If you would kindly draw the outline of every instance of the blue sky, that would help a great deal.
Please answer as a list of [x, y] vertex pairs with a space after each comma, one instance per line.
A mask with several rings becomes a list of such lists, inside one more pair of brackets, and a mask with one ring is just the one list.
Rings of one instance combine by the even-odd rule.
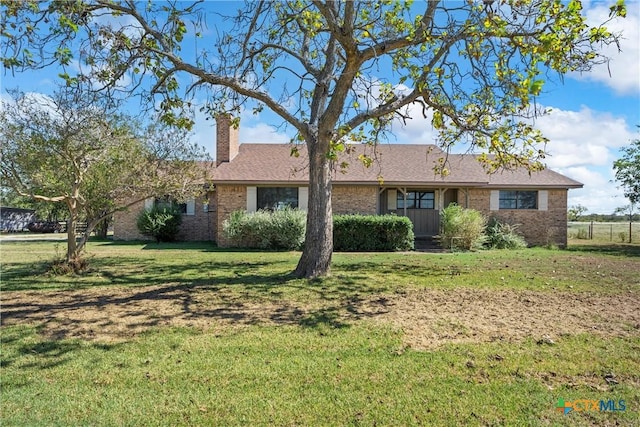
[[[538, 118], [534, 124], [549, 138], [547, 166], [583, 183], [585, 188], [569, 191], [569, 206], [579, 204], [586, 206], [590, 213], [611, 213], [617, 207], [628, 203], [613, 181], [612, 162], [619, 157], [619, 148], [629, 144], [632, 139], [640, 138], [638, 127], [640, 121], [640, 2], [631, 0], [628, 5], [628, 17], [611, 22], [607, 27], [614, 32], [622, 32], [621, 53], [614, 46], [603, 52], [612, 59], [609, 64], [597, 67], [587, 74], [575, 74], [567, 76], [561, 81], [557, 78], [548, 81], [536, 103], [551, 110], [550, 114]], [[292, 134], [280, 126], [281, 120], [266, 111], [256, 115], [246, 110], [241, 116], [240, 143], [260, 143], [289, 142]], [[4, 73], [1, 77], [2, 90], [18, 87], [23, 91], [49, 93], [54, 90], [57, 70], [48, 70], [12, 75]], [[393, 124], [392, 142], [430, 144], [436, 140], [429, 119], [424, 119], [417, 108], [412, 119], [405, 125], [399, 121]], [[205, 120], [204, 114], [197, 114], [193, 140], [206, 148], [215, 156], [215, 128], [212, 120]], [[591, 23], [604, 22], [608, 15], [608, 2], [583, 2], [585, 15]]]

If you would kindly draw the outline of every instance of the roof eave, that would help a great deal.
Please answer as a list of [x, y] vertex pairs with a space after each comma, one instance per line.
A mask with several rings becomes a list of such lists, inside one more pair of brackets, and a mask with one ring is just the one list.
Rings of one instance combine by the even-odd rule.
[[[492, 188], [496, 189], [517, 188], [532, 188], [536, 189], [540, 188], [553, 189], [577, 189], [585, 187], [583, 183], [569, 184], [491, 184], [487, 182], [444, 182], [440, 183], [431, 181], [384, 181], [383, 179], [382, 183], [375, 181], [333, 181], [333, 185], [360, 185], [384, 187], [416, 187], [455, 188], [471, 188], [475, 187], [480, 188]], [[310, 184], [308, 180], [280, 180], [276, 181], [268, 180], [214, 180], [212, 184], [219, 185], [262, 185], [279, 186], [306, 185]]]
[[514, 189], [518, 188], [519, 189], [574, 189], [583, 188], [585, 184], [579, 183], [575, 184], [490, 184], [486, 186], [486, 188], [503, 189], [513, 188]]

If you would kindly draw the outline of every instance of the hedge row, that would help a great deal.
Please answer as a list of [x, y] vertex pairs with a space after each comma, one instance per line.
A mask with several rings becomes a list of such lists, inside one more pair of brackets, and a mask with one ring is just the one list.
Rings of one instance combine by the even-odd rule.
[[412, 250], [414, 246], [414, 239], [413, 226], [409, 218], [395, 215], [335, 215], [334, 220], [334, 250], [339, 251], [399, 251]]
[[243, 211], [234, 211], [223, 224], [223, 232], [232, 245], [236, 247], [267, 249], [284, 249], [291, 250], [300, 249], [304, 241], [306, 218], [306, 214], [296, 209], [286, 208], [271, 212], [261, 210], [250, 214]]
[[[270, 249], [299, 249], [304, 242], [305, 226], [305, 213], [297, 210], [284, 209], [272, 212], [264, 211], [249, 213], [241, 211], [233, 212], [230, 217], [223, 225], [225, 236], [234, 247]], [[414, 236], [412, 223], [408, 218], [392, 215], [335, 215], [334, 220], [334, 251], [400, 251], [414, 249]]]

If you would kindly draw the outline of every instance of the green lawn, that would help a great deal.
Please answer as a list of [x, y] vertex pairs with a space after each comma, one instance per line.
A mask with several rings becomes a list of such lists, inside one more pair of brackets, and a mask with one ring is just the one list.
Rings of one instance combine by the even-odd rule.
[[[112, 299], [93, 309], [114, 309], [117, 304], [139, 303], [141, 292], [161, 285], [208, 297], [211, 304], [252, 307], [302, 307], [303, 314], [267, 321], [237, 318], [198, 307], [213, 319], [213, 326], [150, 324], [131, 338], [110, 340], [46, 334], [52, 322], [28, 319], [14, 324], [3, 319], [1, 334], [1, 401], [3, 425], [491, 425], [640, 425], [640, 325], [629, 325], [629, 333], [623, 336], [591, 333], [565, 334], [548, 342], [534, 338], [453, 344], [419, 350], [407, 346], [402, 328], [364, 316], [348, 316], [354, 300], [387, 298], [423, 290], [441, 290], [454, 293], [477, 288], [496, 293], [515, 292], [530, 295], [576, 294], [578, 299], [594, 295], [626, 301], [640, 293], [640, 245], [574, 246], [565, 251], [537, 249], [446, 254], [335, 254], [332, 277], [311, 282], [286, 277], [297, 261], [298, 253], [223, 251], [206, 244], [122, 244], [98, 242], [89, 243], [90, 271], [83, 276], [56, 276], [47, 272], [47, 264], [65, 248], [54, 242], [3, 242], [1, 247], [3, 312], [21, 308], [10, 305], [15, 297], [50, 305], [62, 294], [75, 296], [135, 292], [135, 298]], [[581, 399], [625, 401], [626, 411], [613, 412], [586, 411], [563, 415], [554, 408], [560, 398], [570, 402]], [[84, 308], [81, 299], [66, 307], [71, 317]], [[193, 308], [185, 298], [183, 317]], [[154, 298], [171, 298], [170, 294], [157, 294]], [[94, 328], [110, 328], [108, 321]]]

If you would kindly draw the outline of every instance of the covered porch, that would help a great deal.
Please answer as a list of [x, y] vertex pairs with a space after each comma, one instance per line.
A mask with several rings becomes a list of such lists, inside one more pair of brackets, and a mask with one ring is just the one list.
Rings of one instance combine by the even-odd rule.
[[414, 233], [417, 238], [426, 237], [432, 237], [439, 234], [440, 222], [440, 211], [451, 203], [456, 203], [467, 206], [466, 189], [456, 188], [444, 188], [410, 187], [380, 187], [379, 192], [379, 214], [394, 214], [408, 217], [414, 225]]

